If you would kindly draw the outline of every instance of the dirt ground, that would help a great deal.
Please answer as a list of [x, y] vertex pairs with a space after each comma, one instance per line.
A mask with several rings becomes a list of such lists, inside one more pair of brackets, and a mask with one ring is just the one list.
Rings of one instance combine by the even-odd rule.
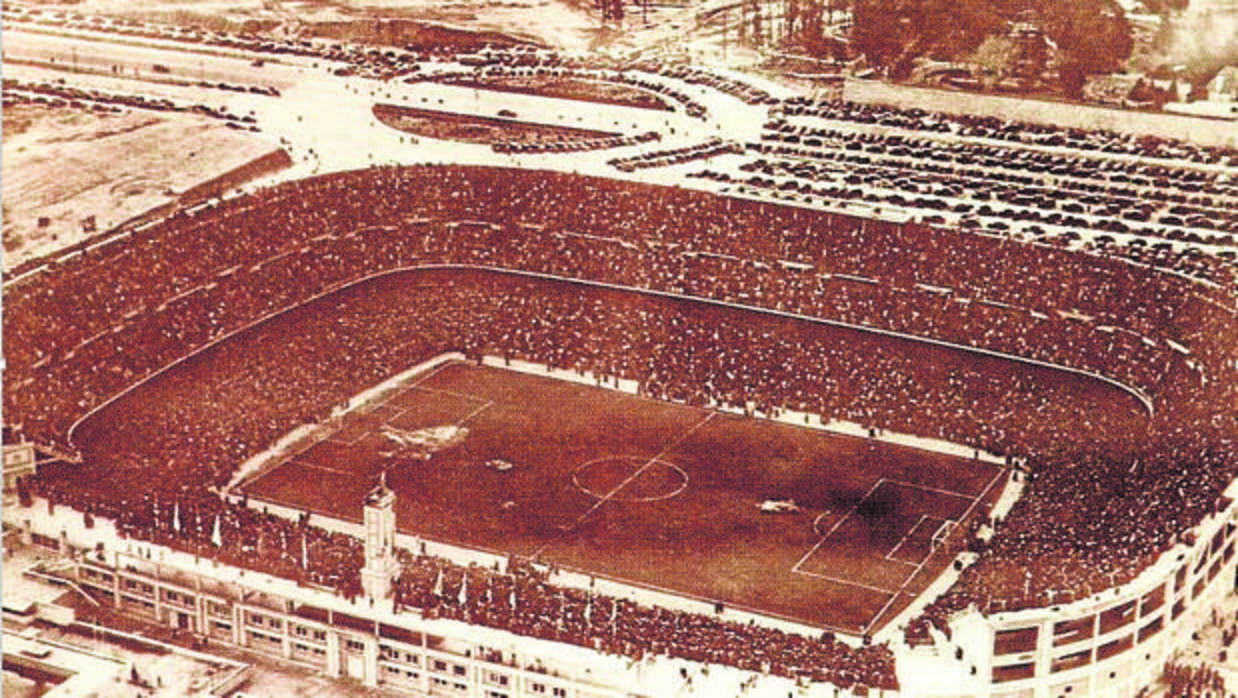
[[[3, 213], [4, 269], [10, 269], [24, 261], [69, 244], [84, 234], [83, 221], [93, 214], [97, 231], [103, 231], [156, 206], [167, 203], [186, 190], [274, 150], [272, 145], [226, 128], [222, 123], [201, 116], [131, 111], [117, 114], [103, 114], [33, 105], [20, 105], [5, 109], [3, 148]], [[39, 218], [47, 218], [47, 225], [40, 227]]]
[[[367, 38], [356, 34], [375, 28], [375, 19], [429, 21], [477, 31], [496, 31], [567, 49], [582, 49], [593, 43], [600, 22], [591, 9], [593, 3], [576, 0], [458, 0], [431, 3], [427, 0], [311, 0], [291, 2], [248, 0], [206, 0], [185, 2], [178, 0], [86, 0], [74, 6], [75, 11], [85, 14], [123, 15], [131, 18], [182, 24], [193, 23], [233, 31], [262, 31], [277, 35], [331, 35], [363, 41]], [[399, 43], [390, 37], [384, 43]]]

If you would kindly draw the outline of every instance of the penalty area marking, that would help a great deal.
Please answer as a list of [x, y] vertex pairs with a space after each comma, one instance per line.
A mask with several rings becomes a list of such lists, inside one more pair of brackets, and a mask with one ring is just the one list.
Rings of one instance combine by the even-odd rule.
[[915, 564], [913, 563], [906, 563], [906, 561], [898, 560], [892, 557], [895, 553], [918, 528], [924, 523], [926, 519], [932, 519], [944, 522], [950, 520], [943, 517], [927, 514], [922, 514], [915, 524], [885, 556], [887, 560], [902, 562], [906, 564]]
[[[402, 392], [382, 404], [375, 406], [374, 411], [384, 408], [388, 408], [396, 412], [382, 420], [380, 427], [393, 427], [399, 429], [394, 422], [413, 408], [401, 407], [394, 404], [396, 398], [418, 391], [441, 394], [464, 399], [479, 405], [459, 419], [455, 420], [454, 426], [462, 426], [482, 412], [496, 404], [494, 401], [474, 395], [426, 387], [420, 384], [431, 379], [436, 374], [451, 363], [435, 368], [433, 373], [410, 385]], [[329, 437], [324, 440], [335, 444], [347, 446], [354, 446], [369, 436], [376, 434], [376, 429], [367, 429], [351, 441], [344, 441]]]
[[893, 596], [873, 620], [880, 617], [919, 572], [932, 554], [932, 549], [917, 563], [890, 557], [923, 522], [926, 518], [947, 520], [941, 517], [924, 513], [893, 549], [884, 556], [874, 553], [874, 558], [914, 568], [905, 579], [898, 590], [892, 590], [834, 577], [801, 569], [804, 564], [820, 549], [834, 532], [882, 485], [887, 483], [895, 486], [911, 488], [969, 500], [971, 504], [964, 516], [970, 512], [992, 485], [992, 480], [980, 495], [970, 495], [943, 489], [929, 487], [908, 482], [893, 480], [882, 477], [875, 482], [858, 502], [854, 505], [827, 530], [823, 533], [820, 529], [821, 521], [834, 512], [825, 511], [813, 520], [812, 530], [821, 537], [791, 568], [791, 572], [836, 583], [888, 594]]
[[899, 591], [870, 585], [859, 582], [834, 577], [819, 573], [799, 570], [793, 570], [793, 574], [798, 574], [838, 584], [860, 588], [896, 597], [899, 593]]

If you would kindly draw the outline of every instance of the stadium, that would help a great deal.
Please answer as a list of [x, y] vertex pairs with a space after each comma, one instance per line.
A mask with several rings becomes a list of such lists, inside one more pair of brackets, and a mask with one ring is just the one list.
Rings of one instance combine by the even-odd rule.
[[[547, 123], [529, 141], [492, 148], [544, 157], [632, 147], [587, 173], [534, 164], [385, 164], [288, 179], [110, 230], [11, 270], [4, 285], [4, 425], [51, 460], [14, 485], [20, 499], [5, 527], [69, 560], [38, 571], [76, 587], [90, 601], [207, 639], [412, 695], [639, 695], [1132, 696], [1155, 682], [1184, 640], [1214, 617], [1235, 583], [1238, 279], [1231, 256], [1113, 242], [1152, 217], [1207, 221], [1216, 236], [1234, 228], [1234, 149], [1033, 126], [996, 128], [983, 120], [829, 100], [782, 99], [733, 78], [679, 71], [629, 70], [605, 99], [703, 121], [715, 100], [734, 99], [762, 117], [749, 142], [640, 137], [646, 128], [559, 138]], [[1108, 241], [1056, 233], [1071, 202], [1096, 199], [1078, 222], [1109, 234]], [[462, 60], [448, 77], [409, 81], [431, 90], [479, 70]], [[949, 209], [965, 192], [983, 191], [989, 213]], [[426, 109], [416, 117], [476, 137], [465, 115], [444, 126]], [[1000, 220], [1044, 225], [1040, 235], [1011, 235]], [[494, 88], [495, 70], [465, 89]], [[1002, 159], [1001, 172], [982, 171], [984, 157]]]

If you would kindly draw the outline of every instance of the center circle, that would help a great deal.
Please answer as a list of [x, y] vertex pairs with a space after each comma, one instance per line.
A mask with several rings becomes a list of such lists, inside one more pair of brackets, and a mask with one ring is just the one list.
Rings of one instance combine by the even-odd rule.
[[598, 459], [584, 463], [573, 472], [572, 481], [577, 488], [595, 499], [622, 502], [650, 502], [668, 499], [677, 495], [685, 489], [688, 483], [688, 475], [683, 469], [673, 463], [659, 459], [636, 456], [612, 456]]

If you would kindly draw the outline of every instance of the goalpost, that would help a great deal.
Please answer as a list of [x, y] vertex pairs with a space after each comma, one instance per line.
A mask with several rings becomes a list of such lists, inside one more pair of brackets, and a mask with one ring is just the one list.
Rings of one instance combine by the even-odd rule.
[[947, 544], [950, 537], [957, 527], [957, 521], [950, 519], [945, 519], [937, 529], [933, 535], [931, 541], [931, 551], [935, 551]]

